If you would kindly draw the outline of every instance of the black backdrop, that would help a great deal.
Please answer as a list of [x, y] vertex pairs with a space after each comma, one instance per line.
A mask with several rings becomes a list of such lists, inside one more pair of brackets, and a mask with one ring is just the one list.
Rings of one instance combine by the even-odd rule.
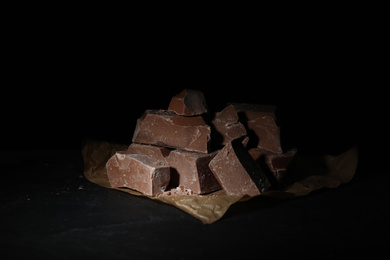
[[33, 66], [14, 72], [14, 80], [10, 85], [2, 104], [3, 122], [2, 149], [78, 149], [85, 138], [92, 138], [121, 143], [130, 143], [137, 118], [147, 109], [167, 109], [171, 98], [185, 88], [201, 90], [205, 95], [210, 111], [220, 111], [230, 102], [237, 102], [276, 105], [284, 145], [296, 146], [303, 151], [339, 152], [358, 142], [360, 129], [358, 125], [358, 119], [362, 105], [358, 91], [349, 87], [348, 79], [352, 75], [331, 75], [329, 71], [321, 71], [307, 68], [304, 73], [293, 69], [279, 68], [255, 68], [248, 66], [229, 65], [200, 63], [187, 68], [163, 66], [146, 68], [123, 68], [119, 65], [111, 66], [108, 59], [95, 64], [91, 61], [83, 65], [71, 64], [52, 68], [47, 63], [41, 71]]
[[364, 56], [352, 30], [327, 30], [316, 27], [314, 31], [309, 25], [293, 28], [287, 25], [261, 28], [261, 38], [255, 37], [259, 33], [246, 27], [222, 26], [218, 30], [193, 24], [183, 27], [176, 23], [170, 27], [148, 26], [123, 26], [115, 21], [109, 24], [71, 23], [68, 17], [58, 17], [48, 14], [41, 17], [20, 7], [18, 12], [27, 11], [26, 16], [17, 15], [9, 19], [5, 31], [6, 38], [3, 58], [4, 62], [1, 106], [2, 122], [1, 149], [78, 149], [83, 139], [94, 138], [117, 142], [129, 143], [138, 117], [147, 109], [166, 109], [171, 97], [185, 88], [193, 88], [203, 92], [212, 111], [221, 110], [227, 102], [240, 102], [277, 105], [282, 134], [286, 143], [297, 146], [304, 150], [338, 150], [357, 142], [359, 138], [358, 118], [365, 103], [367, 89], [371, 89], [373, 80], [364, 61]]
[[[99, 18], [70, 24], [70, 13], [56, 19], [26, 10], [30, 15], [26, 17], [19, 6], [4, 25], [3, 50], [2, 90], [0, 106], [1, 120], [0, 150], [42, 150], [60, 157], [54, 150], [80, 150], [83, 140], [90, 138], [129, 144], [138, 118], [147, 109], [166, 109], [171, 98], [185, 87], [202, 91], [211, 110], [216, 111], [223, 109], [227, 102], [240, 102], [277, 105], [283, 144], [297, 147], [302, 153], [340, 153], [355, 144], [359, 144], [358, 180], [346, 189], [334, 189], [333, 200], [324, 192], [301, 207], [286, 203], [278, 215], [284, 217], [287, 212], [297, 212], [296, 216], [287, 214], [287, 226], [294, 226], [294, 232], [286, 233], [279, 221], [273, 221], [274, 208], [270, 207], [271, 213], [264, 218], [271, 224], [267, 231], [282, 230], [274, 241], [294, 241], [293, 245], [300, 242], [299, 236], [319, 232], [317, 238], [323, 235], [322, 241], [339, 234], [337, 228], [328, 230], [329, 223], [342, 223], [354, 220], [341, 231], [345, 233], [340, 239], [353, 237], [353, 241], [371, 239], [370, 234], [385, 233], [388, 213], [383, 205], [387, 182], [384, 178], [367, 182], [367, 176], [376, 173], [387, 173], [386, 140], [385, 94], [375, 75], [384, 70], [376, 67], [374, 73], [370, 70], [375, 64], [364, 59], [375, 55], [373, 49], [361, 40], [373, 38], [365, 36], [364, 28], [354, 18], [344, 26], [331, 26], [327, 17], [325, 26], [305, 20], [299, 26], [291, 20], [277, 26], [274, 19], [261, 27], [257, 21], [251, 29], [246, 25], [233, 27], [224, 20], [216, 27], [202, 26], [197, 23], [191, 27], [176, 20], [170, 26], [160, 26], [156, 23], [140, 28], [145, 21], [134, 23]], [[3, 183], [11, 193], [3, 197], [12, 199], [28, 213], [29, 207], [25, 208], [21, 200], [48, 197], [43, 200], [36, 200], [38, 208], [51, 200], [48, 192], [62, 190], [76, 178], [75, 186], [81, 181], [74, 170], [61, 170], [63, 165], [33, 163], [29, 160], [15, 167], [17, 174], [8, 176]], [[5, 206], [10, 236], [15, 226], [22, 231], [41, 227], [40, 222], [18, 226], [25, 218], [6, 202]], [[107, 199], [107, 205], [119, 198], [111, 195], [105, 197], [105, 191], [85, 182], [86, 192], [92, 199], [77, 205]], [[74, 191], [59, 204], [57, 199], [46, 209], [49, 213], [66, 205], [74, 205], [81, 195]], [[252, 220], [264, 216], [255, 204], [238, 206], [235, 211], [258, 211], [257, 215], [246, 214], [243, 219]], [[65, 213], [72, 219], [81, 220], [65, 227], [90, 227], [80, 217], [77, 206], [69, 212], [67, 207]], [[31, 186], [25, 193], [8, 185], [7, 179], [19, 184], [20, 172], [29, 176], [20, 186]], [[233, 223], [233, 234], [243, 234], [250, 229], [253, 236], [253, 223], [260, 227], [262, 222], [245, 221], [244, 233], [235, 231]], [[62, 216], [42, 225], [49, 231], [55, 226], [62, 227]], [[153, 213], [147, 210], [135, 215], [136, 220]], [[6, 155], [5, 160], [17, 154], [27, 155], [22, 151]], [[101, 208], [91, 207], [104, 213], [106, 209], [103, 203]], [[164, 235], [175, 234], [168, 226]], [[138, 199], [135, 205], [137, 212], [141, 209]], [[45, 216], [45, 212], [36, 211], [36, 216]], [[256, 233], [256, 242], [263, 238]], [[375, 160], [367, 160], [373, 153]], [[127, 207], [118, 207], [127, 213]], [[154, 237], [154, 228], [148, 234]], [[40, 156], [39, 151], [31, 160]], [[364, 25], [371, 30], [375, 26]], [[168, 208], [154, 207], [163, 211]], [[378, 144], [382, 150], [375, 149]]]

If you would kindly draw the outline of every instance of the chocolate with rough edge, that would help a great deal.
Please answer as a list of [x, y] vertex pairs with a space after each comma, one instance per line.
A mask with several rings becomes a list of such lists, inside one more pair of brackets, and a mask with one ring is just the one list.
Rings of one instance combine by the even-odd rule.
[[293, 148], [282, 154], [269, 154], [265, 156], [265, 161], [278, 182], [281, 183], [284, 181], [287, 170], [297, 151], [297, 149]]
[[172, 98], [169, 105], [168, 110], [173, 111], [179, 115], [189, 116], [200, 115], [208, 112], [206, 101], [203, 93], [199, 91], [191, 89], [185, 89], [176, 95]]
[[269, 189], [271, 185], [268, 179], [263, 171], [250, 155], [242, 143], [241, 139], [235, 139], [226, 144], [212, 160], [210, 161], [209, 166], [214, 175], [222, 187], [228, 195], [241, 195], [256, 196]]
[[125, 187], [133, 189], [150, 196], [158, 195], [163, 193], [168, 185], [170, 180], [170, 166], [164, 161], [159, 160], [140, 154], [136, 154], [126, 151], [118, 151], [107, 161], [106, 166], [107, 175], [112, 188]]
[[281, 145], [280, 136], [280, 131], [279, 127], [277, 123], [276, 113], [276, 107], [269, 105], [261, 105], [241, 103], [230, 103], [235, 109], [244, 125], [248, 128], [248, 135], [250, 139], [250, 142], [255, 142], [254, 146], [267, 151], [278, 154], [282, 154], [283, 152]]
[[215, 115], [211, 122], [211, 123], [214, 128], [216, 132], [214, 139], [218, 139], [214, 142], [217, 142], [223, 145], [232, 140], [238, 138], [242, 137], [247, 135], [247, 132], [244, 126], [240, 121], [236, 111], [232, 105], [227, 105], [222, 111], [215, 113]]
[[278, 154], [270, 153], [264, 150], [256, 148], [251, 148], [248, 152], [256, 162], [260, 165], [267, 165], [268, 169], [273, 175], [278, 184], [282, 184], [285, 179], [285, 175], [288, 167], [297, 152], [297, 148], [293, 148], [282, 154]]
[[164, 147], [149, 145], [145, 144], [131, 143], [128, 147], [127, 151], [136, 154], [143, 154], [148, 156], [159, 160], [166, 161], [166, 157], [168, 156], [171, 151], [172, 150]]
[[213, 152], [208, 154], [202, 153], [182, 151], [183, 150], [173, 150], [166, 159], [171, 167], [171, 181], [170, 186], [173, 188], [177, 187], [181, 187], [187, 190], [191, 190], [195, 194], [201, 194], [213, 192], [221, 189], [220, 185], [211, 171], [208, 165], [211, 160], [218, 152]]
[[172, 148], [176, 148], [203, 153], [209, 153], [210, 137], [211, 129], [205, 122], [201, 116], [197, 116], [187, 117], [178, 115], [170, 111], [162, 110], [146, 110], [144, 114], [137, 120], [136, 128], [134, 132], [132, 141], [135, 143], [148, 144]]

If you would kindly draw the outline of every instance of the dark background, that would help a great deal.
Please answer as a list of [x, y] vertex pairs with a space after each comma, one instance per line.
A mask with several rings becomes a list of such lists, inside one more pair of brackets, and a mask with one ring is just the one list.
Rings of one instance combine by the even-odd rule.
[[10, 10], [4, 24], [3, 75], [1, 108], [2, 118], [2, 149], [77, 149], [84, 138], [90, 137], [130, 143], [136, 120], [146, 109], [166, 109], [171, 97], [185, 88], [197, 89], [203, 92], [212, 111], [221, 111], [228, 102], [240, 102], [277, 105], [282, 134], [286, 144], [297, 146], [303, 150], [339, 150], [358, 142], [362, 135], [363, 118], [371, 117], [375, 121], [382, 105], [380, 101], [367, 105], [373, 98], [383, 100], [383, 96], [376, 91], [376, 72], [372, 72], [373, 63], [368, 60], [374, 53], [364, 40], [363, 33], [374, 35], [375, 32], [356, 22], [353, 27], [347, 19], [333, 25], [325, 21], [309, 22], [314, 19], [295, 19], [295, 23], [282, 23], [268, 21], [257, 28], [251, 25], [255, 17], [248, 17], [239, 24], [227, 18], [224, 24], [216, 19], [204, 24], [195, 19], [183, 24], [173, 19], [166, 19], [164, 23], [131, 20], [125, 24], [126, 17], [106, 18], [74, 11], [70, 17], [60, 12], [32, 12], [37, 6], [19, 6]]
[[[181, 65], [161, 64], [157, 67], [139, 68], [136, 63], [128, 67], [124, 64], [112, 64], [116, 59], [106, 59], [89, 61], [81, 67], [77, 60], [64, 66], [59, 60], [43, 65], [41, 69], [36, 69], [32, 63], [26, 68], [16, 68], [12, 73], [13, 81], [6, 83], [11, 87], [3, 97], [2, 109], [3, 121], [1, 144], [2, 149], [80, 150], [85, 139], [89, 138], [119, 143], [130, 144], [137, 119], [148, 109], [167, 109], [171, 98], [185, 88], [197, 89], [203, 92], [211, 112], [221, 111], [228, 102], [238, 102], [275, 105], [280, 126], [282, 143], [285, 148], [296, 147], [303, 153], [316, 153], [339, 154], [355, 144], [364, 145], [362, 135], [367, 124], [365, 115], [367, 106], [360, 93], [361, 89], [353, 86], [361, 75], [353, 70], [337, 72], [337, 65], [329, 62], [319, 68], [314, 61], [298, 71], [292, 64], [287, 68], [260, 66], [249, 64], [241, 65], [242, 60], [229, 60], [227, 64], [220, 60], [214, 64], [201, 60], [191, 65], [193, 59], [189, 58]], [[221, 55], [220, 59], [227, 59]]]
[[[374, 45], [376, 33], [358, 20], [346, 20], [332, 25], [327, 18], [313, 23], [314, 17], [280, 23], [275, 20], [263, 21], [258, 27], [255, 17], [247, 17], [240, 25], [228, 19], [202, 24], [197, 16], [188, 23], [182, 23], [183, 18], [160, 21], [138, 20], [119, 15], [109, 19], [101, 13], [90, 19], [79, 19], [93, 12], [86, 8], [79, 14], [60, 15], [57, 8], [55, 12], [31, 12], [27, 6], [20, 6], [5, 20], [3, 33], [1, 114], [2, 196], [2, 249], [21, 257], [36, 256], [42, 259], [85, 257], [126, 259], [130, 255], [142, 258], [180, 254], [183, 259], [240, 253], [247, 256], [260, 249], [264, 256], [286, 258], [308, 252], [307, 256], [325, 259], [360, 255], [369, 256], [382, 254], [389, 240], [382, 239], [388, 232], [388, 209], [385, 198], [388, 180], [386, 144], [385, 96], [377, 77], [383, 71], [370, 58], [377, 55]], [[175, 208], [100, 187], [82, 178], [83, 164], [81, 153], [83, 141], [89, 138], [117, 143], [130, 144], [136, 121], [146, 109], [166, 109], [172, 97], [185, 88], [202, 90], [211, 111], [221, 111], [228, 102], [239, 102], [275, 105], [281, 129], [282, 144], [286, 147], [296, 146], [303, 155], [340, 154], [354, 145], [359, 146], [359, 162], [356, 176], [351, 182], [336, 189], [326, 189], [300, 199], [280, 202], [261, 198], [234, 206], [222, 220], [210, 226], [205, 226], [187, 214]]]
[[281, 67], [256, 66], [245, 59], [229, 60], [225, 64], [223, 55], [218, 57], [218, 62], [210, 64], [207, 60], [194, 60], [190, 56], [180, 64], [162, 64], [141, 68], [135, 62], [129, 66], [124, 63], [117, 64], [117, 57], [101, 59], [95, 61], [96, 57], [90, 56], [88, 62], [80, 65], [78, 60], [63, 62], [57, 53], [53, 61], [47, 61], [45, 54], [25, 65], [26, 56], [11, 70], [6, 83], [8, 90], [3, 94], [2, 112], [3, 116], [2, 139], [3, 147], [14, 149], [74, 149], [78, 147], [82, 139], [90, 137], [123, 143], [130, 143], [137, 119], [147, 109], [167, 109], [171, 98], [185, 88], [197, 89], [203, 92], [211, 112], [221, 111], [228, 102], [237, 102], [276, 105], [282, 137], [285, 144], [297, 146], [303, 150], [341, 150], [358, 142], [361, 135], [362, 111], [367, 106], [360, 92], [361, 88], [353, 87], [359, 81], [360, 73], [349, 68], [340, 73], [340, 65], [329, 62], [319, 65], [315, 61], [298, 69], [292, 64], [285, 68]]
[[2, 92], [0, 106], [2, 125], [1, 130], [0, 149], [79, 149], [81, 140], [89, 137], [129, 143], [136, 120], [146, 108], [167, 108], [171, 97], [185, 88], [194, 88], [204, 92], [212, 110], [221, 110], [227, 102], [246, 102], [278, 105], [283, 142], [309, 152], [338, 152], [356, 143], [369, 155], [374, 151], [384, 160], [387, 140], [385, 88], [383, 84], [383, 38], [381, 15], [373, 16], [357, 11], [359, 6], [344, 8], [340, 6], [329, 13], [323, 13], [318, 9], [298, 15], [289, 12], [268, 16], [238, 11], [234, 14], [215, 9], [202, 10], [202, 15], [189, 12], [174, 12], [170, 15], [161, 13], [157, 7], [150, 14], [137, 16], [118, 9], [102, 12], [102, 6], [47, 6], [36, 4], [6, 4], [4, 8], [2, 39]]

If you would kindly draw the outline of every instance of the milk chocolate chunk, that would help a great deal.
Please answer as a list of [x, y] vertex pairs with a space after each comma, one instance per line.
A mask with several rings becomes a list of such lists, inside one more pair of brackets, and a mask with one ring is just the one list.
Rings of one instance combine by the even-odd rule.
[[185, 89], [176, 95], [172, 98], [169, 105], [168, 110], [173, 111], [179, 115], [189, 116], [200, 115], [208, 112], [208, 110], [205, 98], [203, 93], [199, 91], [191, 89]]
[[265, 155], [265, 161], [269, 167], [269, 168], [274, 175], [278, 183], [282, 183], [284, 181], [287, 170], [289, 165], [293, 159], [297, 151], [297, 149], [293, 148], [282, 154], [269, 154]]
[[170, 166], [163, 161], [154, 159], [145, 155], [139, 154], [133, 154], [127, 151], [118, 151], [106, 162], [106, 170], [111, 187], [115, 188], [118, 187], [127, 187], [138, 191], [146, 195], [153, 196], [163, 193], [168, 185], [170, 180]]
[[280, 131], [279, 127], [277, 123], [276, 113], [276, 107], [269, 105], [261, 105], [241, 103], [232, 103], [240, 118], [243, 123], [248, 129], [248, 135], [250, 139], [250, 142], [255, 142], [252, 146], [274, 153], [279, 154], [283, 153], [280, 140]]
[[209, 126], [205, 122], [201, 116], [186, 117], [177, 115], [173, 112], [162, 110], [146, 110], [144, 114], [137, 120], [136, 127], [133, 136], [132, 141], [136, 143], [147, 144], [175, 148], [204, 153], [208, 153], [209, 150], [210, 136], [211, 131]]
[[212, 119], [211, 123], [214, 128], [216, 132], [214, 139], [217, 139], [220, 144], [224, 145], [230, 141], [234, 139], [242, 137], [247, 135], [247, 132], [244, 126], [240, 121], [236, 111], [232, 105], [229, 105], [220, 112], [215, 113], [215, 117]]
[[168, 156], [171, 151], [172, 150], [164, 147], [149, 145], [145, 144], [131, 143], [128, 147], [127, 151], [134, 154], [143, 154], [155, 159], [166, 161], [166, 157]]
[[222, 187], [228, 195], [243, 195], [256, 196], [269, 189], [271, 185], [268, 179], [261, 168], [254, 160], [243, 145], [240, 139], [234, 139], [225, 145], [214, 158], [210, 161], [209, 166], [214, 175]]
[[256, 148], [252, 148], [248, 150], [253, 159], [260, 165], [266, 165], [270, 172], [272, 173], [277, 184], [282, 184], [285, 179], [285, 175], [288, 167], [297, 152], [297, 148], [293, 148], [282, 154], [278, 154], [270, 153], [264, 150]]
[[208, 165], [210, 161], [214, 158], [217, 153], [217, 151], [207, 154], [194, 152], [190, 152], [178, 150], [173, 150], [169, 155], [167, 159], [168, 162], [171, 167], [171, 181], [170, 186], [175, 187], [182, 187], [187, 190], [191, 190], [195, 194], [201, 194], [213, 192], [221, 189], [220, 185], [211, 171]]

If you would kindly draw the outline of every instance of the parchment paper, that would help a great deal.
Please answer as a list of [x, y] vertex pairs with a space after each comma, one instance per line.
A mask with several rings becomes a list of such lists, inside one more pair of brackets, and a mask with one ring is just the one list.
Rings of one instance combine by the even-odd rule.
[[[289, 198], [307, 195], [312, 191], [324, 188], [337, 188], [340, 184], [349, 182], [353, 177], [357, 168], [358, 158], [358, 148], [355, 146], [341, 154], [336, 156], [327, 155], [315, 156], [305, 156], [297, 155], [289, 166], [287, 180], [290, 184], [283, 188], [275, 190], [270, 190], [258, 196], [268, 196], [278, 198]], [[206, 224], [210, 224], [220, 219], [224, 215], [231, 205], [237, 202], [252, 199], [250, 197], [239, 195], [228, 195], [222, 190], [201, 196], [186, 195], [164, 196], [146, 196], [151, 199], [157, 200], [174, 206], [186, 212]], [[105, 166], [109, 158], [117, 151], [127, 150], [127, 145], [111, 143], [110, 142], [94, 140], [87, 140], [82, 150], [84, 162], [84, 174], [87, 179], [93, 183], [107, 188], [111, 188], [108, 179]], [[145, 196], [143, 194], [134, 190], [126, 188], [112, 188], [137, 196]]]

